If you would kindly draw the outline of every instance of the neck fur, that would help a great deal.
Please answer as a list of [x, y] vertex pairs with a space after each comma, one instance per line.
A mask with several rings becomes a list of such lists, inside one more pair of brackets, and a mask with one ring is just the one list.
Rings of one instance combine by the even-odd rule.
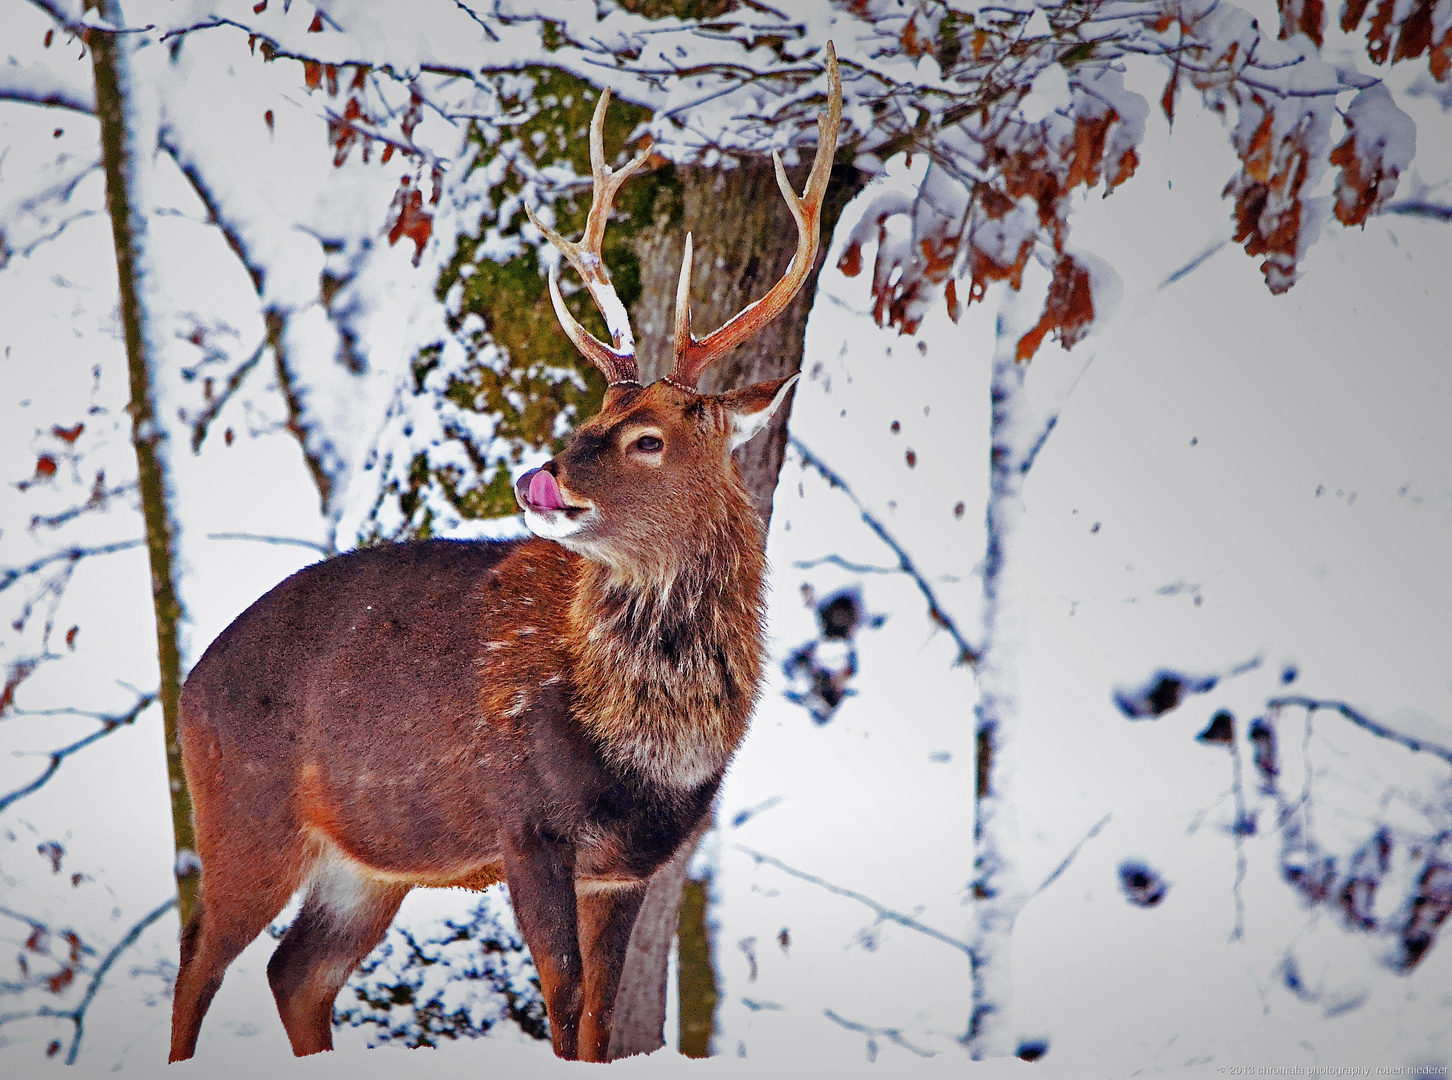
[[692, 789], [719, 775], [742, 739], [757, 696], [762, 667], [764, 558], [760, 523], [747, 504], [744, 513], [724, 514], [704, 528], [690, 530], [692, 544], [680, 544], [669, 573], [623, 574], [618, 569], [587, 560], [579, 562], [580, 580], [570, 612], [570, 641], [576, 660], [576, 688], [581, 704], [577, 719], [596, 736], [612, 764], [669, 788]]

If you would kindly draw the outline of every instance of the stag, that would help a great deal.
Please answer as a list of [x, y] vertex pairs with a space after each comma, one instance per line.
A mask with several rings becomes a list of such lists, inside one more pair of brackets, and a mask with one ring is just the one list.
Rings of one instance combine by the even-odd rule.
[[507, 881], [518, 925], [537, 967], [557, 1056], [605, 1061], [624, 956], [648, 882], [701, 824], [749, 721], [762, 674], [764, 537], [731, 452], [765, 427], [797, 376], [712, 395], [695, 389], [706, 367], [783, 312], [812, 268], [841, 109], [840, 81], [828, 46], [829, 101], [805, 193], [796, 197], [777, 158], [777, 180], [798, 227], [798, 245], [790, 268], [768, 293], [704, 339], [691, 333], [689, 234], [677, 293], [672, 372], [649, 386], [640, 384], [630, 324], [600, 254], [615, 191], [646, 159], [643, 153], [617, 172], [606, 165], [601, 135], [609, 91], [601, 93], [589, 134], [594, 190], [583, 239], [573, 244], [535, 221], [576, 270], [606, 322], [611, 345], [588, 334], [566, 309], [554, 269], [548, 289], [569, 338], [609, 381], [604, 403], [557, 458], [518, 477], [515, 494], [534, 537], [512, 542], [423, 542], [367, 548], [302, 569], [252, 605], [212, 643], [185, 683], [179, 722], [202, 867], [200, 902], [183, 933], [174, 1000], [171, 1061], [191, 1057], [204, 1016], [228, 966], [300, 889], [302, 906], [267, 965], [268, 979], [295, 1055], [331, 1049], [333, 1001], [352, 971], [382, 939], [407, 892], [417, 886], [474, 888]]

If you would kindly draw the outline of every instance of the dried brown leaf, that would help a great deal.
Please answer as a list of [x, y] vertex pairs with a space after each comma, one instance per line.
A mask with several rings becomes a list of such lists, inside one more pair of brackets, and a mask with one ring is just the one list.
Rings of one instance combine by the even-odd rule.
[[1087, 270], [1066, 253], [1057, 260], [1041, 319], [1019, 342], [1015, 358], [1020, 362], [1029, 360], [1037, 351], [1045, 336], [1052, 332], [1066, 351], [1082, 339], [1091, 326], [1094, 316], [1091, 279]]

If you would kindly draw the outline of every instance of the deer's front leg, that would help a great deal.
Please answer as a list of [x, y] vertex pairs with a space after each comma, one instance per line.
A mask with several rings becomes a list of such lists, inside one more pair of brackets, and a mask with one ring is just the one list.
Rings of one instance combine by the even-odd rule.
[[510, 839], [505, 860], [506, 878], [516, 919], [537, 969], [550, 1023], [554, 1053], [561, 1058], [574, 1059], [578, 1056], [578, 1036], [583, 998], [582, 969], [576, 914], [573, 844], [533, 832]]
[[581, 1060], [602, 1062], [608, 1059], [615, 1003], [632, 931], [646, 894], [648, 882], [610, 883], [582, 881], [577, 884], [579, 937], [584, 969], [584, 997], [578, 1036], [578, 1052]]

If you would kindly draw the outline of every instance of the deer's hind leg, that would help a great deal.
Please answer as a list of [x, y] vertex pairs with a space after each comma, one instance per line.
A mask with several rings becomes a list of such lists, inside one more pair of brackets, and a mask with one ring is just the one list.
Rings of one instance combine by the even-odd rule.
[[352, 972], [382, 940], [411, 885], [372, 878], [363, 868], [329, 847], [314, 866], [300, 911], [267, 965], [268, 980], [295, 1055], [302, 1056], [332, 1049], [332, 1016], [335, 999]]
[[201, 1024], [230, 964], [259, 935], [286, 904], [301, 880], [305, 858], [302, 843], [280, 849], [240, 836], [229, 837], [229, 844], [207, 843], [206, 818], [199, 813], [199, 839], [203, 852], [201, 899], [182, 934], [179, 966], [174, 992], [170, 1062], [193, 1056]]

